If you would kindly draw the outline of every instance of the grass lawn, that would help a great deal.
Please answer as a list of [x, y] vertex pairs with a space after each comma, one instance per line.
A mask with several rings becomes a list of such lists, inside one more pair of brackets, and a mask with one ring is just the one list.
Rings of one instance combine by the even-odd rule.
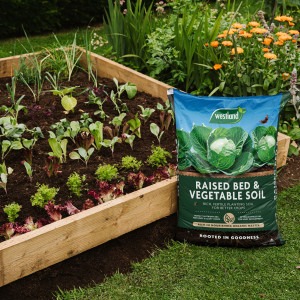
[[280, 193], [278, 201], [278, 219], [281, 232], [286, 242], [285, 246], [247, 249], [233, 248], [213, 248], [174, 242], [165, 250], [158, 250], [148, 259], [140, 263], [136, 263], [132, 273], [125, 275], [118, 273], [108, 279], [103, 283], [87, 289], [77, 289], [67, 292], [62, 292], [57, 295], [57, 299], [84, 299], [88, 300], [97, 299], [131, 299], [190, 300], [195, 299], [250, 300], [259, 299], [294, 300], [299, 299], [300, 291], [300, 269], [296, 268], [300, 265], [300, 241], [299, 237], [300, 229], [300, 185]]
[[[28, 36], [28, 41], [24, 33], [23, 37], [0, 40], [0, 58], [32, 52], [32, 47], [36, 51], [42, 50], [46, 48], [54, 48], [58, 46], [55, 35], [59, 41], [61, 45], [70, 45], [73, 41], [76, 33], [76, 45], [84, 47], [85, 45], [85, 39], [86, 33], [90, 34], [93, 32], [101, 33], [102, 29], [99, 27], [93, 27], [91, 28], [81, 28], [70, 30], [61, 31], [59, 32], [33, 36]], [[100, 48], [97, 53], [101, 52]]]

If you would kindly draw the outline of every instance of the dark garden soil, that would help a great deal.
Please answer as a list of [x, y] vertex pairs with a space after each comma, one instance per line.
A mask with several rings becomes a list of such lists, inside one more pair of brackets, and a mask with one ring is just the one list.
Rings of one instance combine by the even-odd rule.
[[[8, 178], [7, 196], [1, 188], [0, 193], [0, 225], [7, 221], [2, 209], [4, 205], [14, 201], [23, 205], [19, 220], [23, 220], [29, 216], [36, 218], [41, 217], [41, 209], [32, 207], [29, 200], [31, 195], [35, 193], [37, 183], [44, 183], [50, 186], [61, 187], [56, 198], [56, 204], [62, 204], [71, 199], [73, 204], [82, 210], [83, 201], [90, 197], [85, 193], [81, 198], [71, 197], [65, 184], [69, 175], [74, 171], [87, 176], [87, 189], [97, 188], [94, 173], [98, 165], [106, 163], [119, 164], [124, 155], [133, 155], [144, 162], [151, 153], [151, 145], [158, 145], [156, 138], [149, 130], [149, 124], [153, 122], [160, 123], [158, 110], [151, 118], [146, 125], [142, 127], [142, 139], [136, 138], [133, 152], [128, 144], [117, 144], [113, 158], [109, 149], [103, 148], [91, 157], [87, 166], [81, 161], [72, 161], [68, 158], [68, 163], [63, 165], [59, 175], [48, 177], [44, 169], [47, 154], [50, 150], [47, 142], [49, 126], [63, 118], [71, 120], [79, 120], [82, 111], [88, 112], [95, 121], [99, 119], [92, 114], [98, 107], [91, 105], [87, 105], [87, 93], [76, 96], [79, 102], [74, 113], [64, 114], [59, 98], [48, 93], [42, 96], [39, 103], [35, 104], [27, 102], [30, 97], [25, 97], [21, 104], [28, 106], [27, 114], [20, 113], [19, 123], [25, 122], [29, 128], [40, 126], [46, 138], [38, 142], [33, 154], [33, 179], [30, 181], [21, 162], [24, 158], [21, 150], [11, 152], [5, 160], [7, 165], [15, 170]], [[118, 271], [123, 273], [130, 272], [132, 263], [140, 261], [150, 256], [153, 251], [158, 248], [164, 248], [174, 238], [176, 225], [176, 215], [172, 215], [117, 238], [74, 257], [0, 288], [0, 299], [10, 300], [29, 299], [53, 299], [52, 293], [59, 289], [71, 289], [75, 287], [83, 287], [101, 282], [107, 277]], [[288, 158], [287, 165], [279, 171], [277, 181], [279, 190], [292, 186], [300, 182], [300, 157]], [[156, 108], [156, 103], [160, 100], [143, 93], [138, 93], [134, 100], [123, 99], [128, 105], [130, 118], [133, 118], [139, 109], [137, 105]], [[162, 147], [173, 153], [173, 158], [168, 161], [175, 164], [175, 137], [174, 126], [171, 125], [169, 130], [164, 134], [161, 143]], [[76, 82], [72, 81], [72, 86], [78, 85], [83, 88], [90, 86], [84, 73], [77, 73]], [[0, 94], [1, 104], [9, 105], [9, 101], [5, 103], [7, 92], [5, 85], [10, 79], [0, 81]], [[105, 113], [116, 115], [112, 105], [108, 100], [105, 105]], [[144, 164], [142, 170], [147, 176], [152, 175], [153, 169]], [[113, 87], [113, 83], [109, 80], [104, 80], [103, 84]], [[69, 151], [77, 147], [69, 142], [68, 147]], [[23, 91], [18, 91], [19, 95], [27, 94], [25, 87]], [[126, 192], [132, 192], [132, 188], [126, 187]], [[48, 218], [47, 214], [43, 211], [42, 216]], [[126, 177], [126, 173], [121, 172], [121, 176]]]

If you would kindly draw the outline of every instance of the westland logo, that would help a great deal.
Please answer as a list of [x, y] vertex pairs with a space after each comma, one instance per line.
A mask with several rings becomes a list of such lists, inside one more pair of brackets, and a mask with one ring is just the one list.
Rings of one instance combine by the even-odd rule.
[[244, 109], [240, 107], [236, 108], [224, 108], [215, 110], [212, 114], [209, 122], [211, 123], [226, 124], [232, 124], [240, 122], [243, 116], [246, 112], [246, 109]]

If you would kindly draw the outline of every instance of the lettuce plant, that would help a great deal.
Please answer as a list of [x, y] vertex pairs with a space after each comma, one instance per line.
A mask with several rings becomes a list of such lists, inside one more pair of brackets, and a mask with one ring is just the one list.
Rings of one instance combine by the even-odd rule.
[[110, 181], [117, 178], [119, 174], [117, 167], [113, 165], [109, 164], [104, 164], [106, 165], [99, 165], [95, 173], [96, 177], [99, 181]]
[[3, 210], [7, 215], [8, 221], [10, 222], [14, 222], [18, 217], [22, 207], [20, 204], [13, 202], [4, 206]]
[[152, 146], [151, 155], [148, 157], [147, 161], [148, 165], [152, 166], [153, 167], [159, 167], [167, 165], [167, 159], [172, 157], [171, 153], [159, 146]]
[[59, 190], [59, 188], [53, 188], [55, 187], [50, 188], [48, 185], [44, 184], [43, 184], [39, 186], [37, 192], [33, 195], [32, 195], [30, 199], [32, 206], [38, 206], [42, 208], [50, 201], [54, 201], [53, 200]]

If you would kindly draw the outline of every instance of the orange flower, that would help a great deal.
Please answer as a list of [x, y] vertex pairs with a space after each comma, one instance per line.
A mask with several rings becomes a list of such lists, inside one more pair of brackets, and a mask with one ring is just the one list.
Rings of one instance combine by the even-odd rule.
[[209, 43], [205, 43], [204, 46], [208, 47], [209, 45]]
[[277, 56], [275, 54], [271, 53], [265, 53], [264, 56], [266, 58], [272, 60], [277, 58]]
[[266, 37], [262, 43], [263, 44], [267, 46], [268, 46], [272, 43], [273, 39], [268, 37], [267, 38]]
[[220, 38], [224, 38], [228, 35], [223, 33], [221, 34], [220, 34], [216, 37]]
[[234, 44], [230, 41], [226, 40], [222, 42], [222, 45], [225, 46], [231, 46]]
[[263, 48], [262, 51], [265, 52], [269, 52], [271, 50], [268, 48]]
[[285, 81], [289, 79], [290, 75], [289, 73], [282, 73], [282, 79]]
[[288, 32], [292, 35], [299, 35], [299, 31], [297, 30], [289, 30]]
[[243, 25], [239, 23], [233, 23], [232, 26], [232, 28], [239, 29], [243, 28]]
[[297, 43], [297, 41], [298, 40], [294, 39], [293, 38], [292, 43]]
[[286, 34], [281, 34], [283, 35], [280, 35], [278, 39], [280, 40], [278, 41], [283, 41], [292, 40], [292, 37], [290, 35]]
[[252, 27], [257, 27], [261, 25], [259, 23], [255, 21], [252, 21], [247, 24]]
[[245, 31], [241, 32], [240, 32], [239, 36], [247, 38], [251, 38], [253, 35], [252, 34]]
[[215, 64], [213, 67], [214, 70], [218, 70], [222, 68], [222, 65], [220, 64]]
[[291, 26], [291, 27], [295, 25], [295, 23], [291, 22], [289, 22], [289, 26]]
[[250, 33], [254, 33], [261, 34], [267, 33], [269, 31], [267, 29], [255, 27], [256, 28], [252, 28], [250, 31]]
[[214, 48], [218, 47], [219, 43], [218, 41], [213, 41], [210, 43], [211, 47], [215, 47]]
[[[237, 54], [241, 54], [245, 52], [244, 51], [241, 47], [237, 47], [236, 50], [237, 48]], [[236, 54], [236, 52], [235, 48], [233, 48], [231, 50], [231, 54], [234, 55]]]
[[237, 31], [233, 29], [229, 29], [231, 30], [225, 30], [224, 29], [223, 34], [227, 35], [228, 33], [228, 35], [232, 35]]
[[280, 22], [286, 22], [284, 21], [290, 22], [294, 19], [293, 18], [288, 16], [278, 16], [274, 18], [276, 20]]
[[284, 42], [282, 40], [280, 41], [281, 40], [274, 42], [274, 45], [280, 46], [284, 45]]

